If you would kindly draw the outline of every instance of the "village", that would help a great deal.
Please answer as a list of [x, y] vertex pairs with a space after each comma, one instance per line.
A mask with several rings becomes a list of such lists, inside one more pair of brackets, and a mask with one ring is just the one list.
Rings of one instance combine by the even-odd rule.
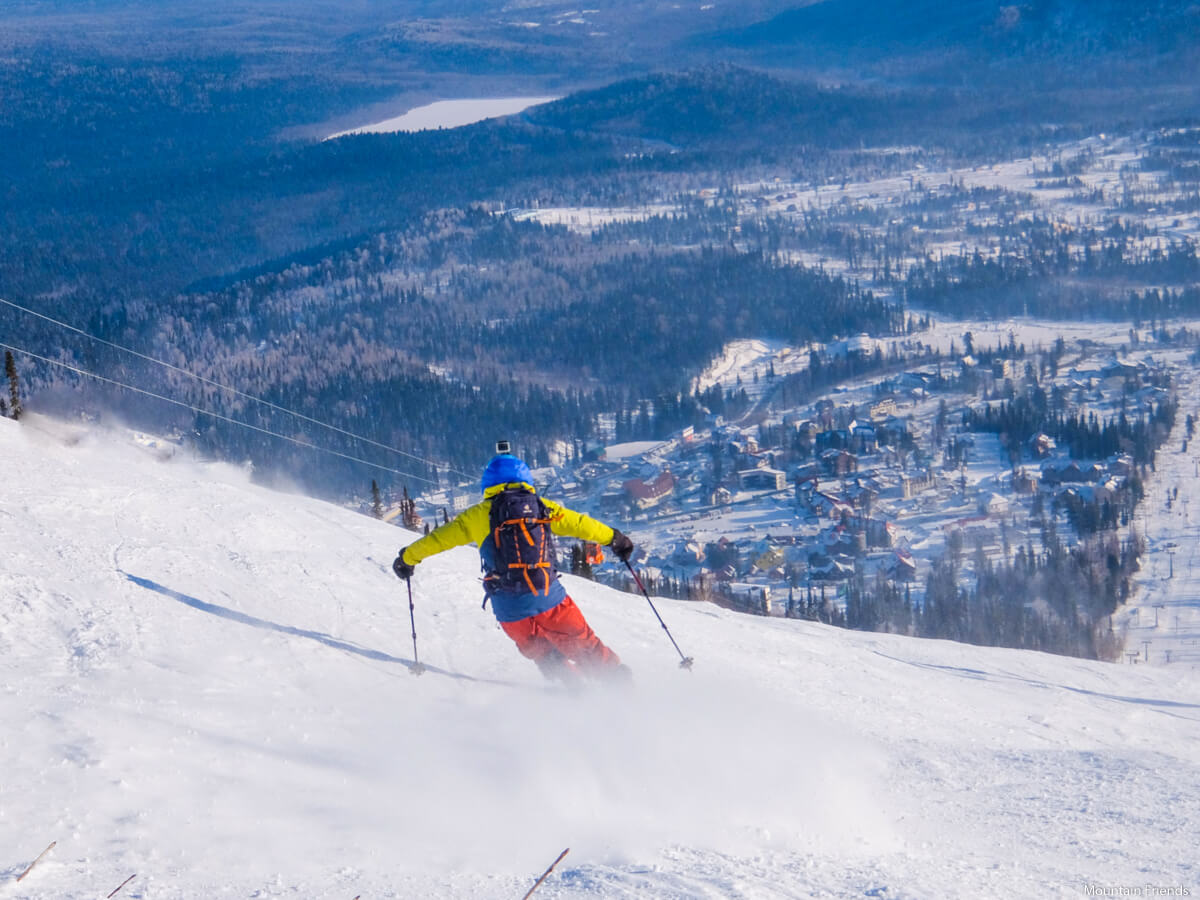
[[[753, 408], [734, 422], [712, 415], [704, 427], [687, 427], [664, 440], [588, 446], [584, 461], [535, 470], [538, 489], [570, 506], [621, 526], [636, 540], [635, 566], [655, 594], [706, 599], [762, 615], [795, 616], [814, 604], [831, 611], [843, 606], [846, 583], [856, 575], [895, 583], [919, 605], [930, 566], [950, 548], [1010, 562], [1019, 547], [1040, 548], [1047, 515], [1058, 535], [1069, 542], [1098, 527], [1132, 528], [1142, 475], [1153, 462], [1154, 449], [1129, 437], [1134, 422], [1151, 422], [1173, 403], [1173, 373], [1188, 362], [1190, 333], [1089, 332], [1068, 342], [1049, 325], [1024, 327], [1020, 338], [993, 325], [979, 325], [976, 338], [960, 324], [934, 330], [921, 341], [857, 337], [802, 353], [752, 342], [759, 353], [734, 352], [711, 370], [725, 387], [752, 386]], [[810, 359], [813, 350], [825, 357], [885, 355], [902, 362], [885, 373], [841, 384], [801, 407], [778, 408], [778, 385], [787, 360]], [[1078, 420], [1094, 435], [1107, 423], [1126, 425], [1114, 451], [1093, 457], [1059, 444], [1040, 427], [1018, 441], [988, 421], [1004, 408], [1034, 410], [1048, 421]], [[622, 585], [627, 574], [594, 548], [569, 550], [560, 547], [561, 567]], [[423, 498], [421, 511], [435, 522], [475, 501], [477, 493], [465, 486]], [[1160, 424], [1157, 443], [1168, 436]]]

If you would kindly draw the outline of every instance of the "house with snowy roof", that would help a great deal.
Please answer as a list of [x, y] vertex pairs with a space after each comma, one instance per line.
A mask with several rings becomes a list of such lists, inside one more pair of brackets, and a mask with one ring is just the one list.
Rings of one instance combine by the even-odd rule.
[[810, 578], [814, 581], [840, 581], [848, 579], [854, 575], [854, 568], [851, 563], [836, 559], [826, 557], [815, 561], [808, 569]]
[[648, 479], [636, 478], [627, 480], [623, 484], [623, 488], [632, 505], [640, 509], [647, 509], [657, 506], [674, 493], [676, 482], [676, 478], [670, 471], [665, 469], [657, 475]]
[[916, 562], [911, 553], [902, 549], [896, 549], [891, 555], [884, 567], [885, 573], [894, 580], [903, 581], [911, 581], [917, 578], [917, 567]]
[[997, 516], [1006, 514], [1010, 507], [1009, 500], [1001, 494], [993, 492], [986, 492], [978, 498], [977, 508], [981, 514], [991, 516]]
[[1038, 432], [1030, 438], [1028, 444], [1030, 452], [1035, 459], [1044, 459], [1051, 455], [1058, 447], [1053, 438], [1043, 432]]
[[1105, 379], [1114, 378], [1128, 378], [1147, 372], [1147, 366], [1143, 363], [1125, 358], [1116, 356], [1100, 370], [1101, 377]]
[[849, 515], [853, 513], [853, 508], [842, 500], [832, 495], [814, 489], [814, 491], [805, 492], [804, 502], [807, 508], [817, 516], [839, 519], [844, 515]]

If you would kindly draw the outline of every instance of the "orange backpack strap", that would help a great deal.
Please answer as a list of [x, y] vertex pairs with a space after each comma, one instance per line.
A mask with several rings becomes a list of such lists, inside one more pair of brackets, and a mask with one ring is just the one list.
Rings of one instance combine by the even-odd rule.
[[555, 565], [552, 523], [546, 507], [534, 492], [524, 489], [509, 489], [492, 497], [491, 518], [491, 533], [495, 551], [495, 571], [489, 573], [488, 577], [496, 589], [548, 596], [557, 576]]

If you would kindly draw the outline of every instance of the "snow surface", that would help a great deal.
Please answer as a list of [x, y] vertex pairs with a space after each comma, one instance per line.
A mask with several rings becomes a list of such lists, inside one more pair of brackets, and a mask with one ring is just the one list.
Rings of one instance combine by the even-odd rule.
[[596, 229], [617, 223], [641, 222], [657, 216], [668, 216], [679, 208], [674, 205], [661, 203], [635, 207], [543, 207], [508, 211], [515, 221], [532, 221], [544, 225], [562, 225], [573, 231], [584, 234], [592, 234]]
[[663, 442], [655, 439], [650, 441], [639, 441], [627, 442], [609, 445], [605, 449], [606, 459], [611, 461], [622, 460], [647, 454], [663, 446]]
[[376, 133], [414, 132], [444, 128], [456, 128], [492, 118], [517, 114], [533, 106], [554, 101], [559, 97], [509, 97], [448, 100], [440, 101], [414, 108], [399, 116], [329, 135], [325, 140], [332, 140], [350, 135]]
[[[476, 552], [466, 547], [423, 563], [413, 581], [420, 655], [429, 673], [414, 678], [406, 596], [389, 563], [409, 534], [346, 509], [253, 485], [241, 469], [160, 455], [121, 432], [98, 432], [28, 416], [19, 423], [0, 418], [4, 486], [0, 501], [0, 898], [101, 898], [134, 873], [121, 898], [305, 897], [519, 898], [565, 846], [572, 851], [535, 896], [549, 898], [1078, 897], [1088, 888], [1155, 885], [1200, 891], [1200, 681], [1180, 668], [1108, 664], [839, 630], [810, 623], [745, 616], [706, 605], [660, 599], [658, 608], [697, 667], [685, 673], [643, 599], [570, 578], [567, 585], [598, 632], [637, 672], [634, 691], [568, 696], [544, 684], [479, 604]], [[52, 839], [58, 846], [19, 884], [14, 880]]]
[[1177, 390], [1183, 401], [1171, 439], [1156, 455], [1154, 472], [1147, 485], [1147, 493], [1134, 522], [1149, 544], [1148, 564], [1139, 572], [1136, 598], [1116, 616], [1125, 635], [1127, 653], [1138, 653], [1137, 661], [1200, 673], [1200, 555], [1196, 546], [1200, 540], [1200, 441], [1186, 441], [1186, 415], [1200, 419], [1200, 411], [1192, 406], [1198, 374], [1190, 367], [1182, 370]]

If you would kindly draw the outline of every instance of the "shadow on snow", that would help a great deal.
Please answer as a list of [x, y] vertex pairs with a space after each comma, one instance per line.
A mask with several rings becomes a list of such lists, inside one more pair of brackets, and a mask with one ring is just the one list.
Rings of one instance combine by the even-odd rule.
[[1117, 702], [1163, 708], [1160, 712], [1170, 708], [1193, 709], [1200, 709], [1200, 704], [1171, 700], [1115, 695], [1066, 685], [1054, 684], [1018, 675], [916, 661], [888, 655], [878, 650], [873, 650], [875, 654], [886, 659], [929, 670], [946, 672], [961, 677], [985, 681], [1009, 680], [1040, 688], [1068, 691], [1079, 694]]
[[[336, 650], [381, 662], [402, 664], [412, 671], [416, 665], [416, 661], [394, 656], [384, 652], [359, 646], [324, 633], [276, 623], [175, 591], [149, 579], [118, 570], [128, 581], [199, 611], [248, 626], [312, 640]], [[481, 678], [448, 670], [422, 663], [420, 669], [456, 679], [513, 686], [519, 686], [512, 682]]]

